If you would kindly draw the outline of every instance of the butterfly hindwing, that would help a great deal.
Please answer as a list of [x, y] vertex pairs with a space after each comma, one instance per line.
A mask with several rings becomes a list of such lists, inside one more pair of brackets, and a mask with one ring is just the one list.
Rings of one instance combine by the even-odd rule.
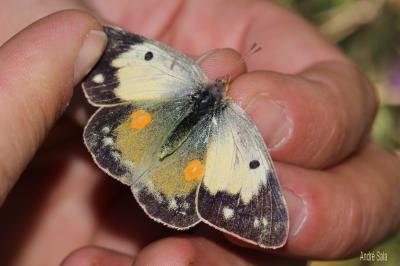
[[96, 162], [102, 169], [121, 182], [130, 186], [135, 197], [146, 213], [154, 219], [171, 227], [179, 229], [184, 229], [194, 225], [199, 221], [195, 208], [195, 195], [201, 176], [201, 172], [188, 177], [185, 171], [188, 165], [195, 163], [194, 167], [204, 168], [204, 157], [207, 141], [209, 124], [203, 118], [191, 131], [185, 143], [181, 145], [177, 151], [161, 160], [159, 156], [161, 147], [169, 133], [173, 130], [190, 107], [190, 101], [185, 99], [162, 103], [150, 103], [118, 105], [117, 106], [100, 108], [91, 119], [85, 129], [84, 136], [85, 142]]
[[288, 232], [288, 214], [286, 204], [279, 187], [279, 183], [265, 144], [256, 127], [246, 116], [243, 111], [235, 103], [229, 103], [226, 108], [216, 113], [214, 117], [210, 132], [208, 148], [206, 159], [206, 168], [205, 175], [199, 187], [197, 197], [197, 210], [201, 218], [207, 223], [227, 233], [235, 236], [245, 241], [267, 248], [278, 248], [285, 243]]
[[204, 160], [205, 156], [209, 129], [210, 124], [206, 116], [194, 127], [185, 142], [173, 153], [155, 164], [140, 178], [131, 186], [134, 194], [139, 203], [144, 209], [148, 215], [157, 221], [176, 229], [186, 229], [197, 224], [200, 220], [196, 211], [195, 199], [197, 189], [205, 170], [205, 164]]
[[164, 101], [186, 96], [194, 91], [199, 83], [208, 81], [206, 77], [197, 65], [189, 58], [175, 50], [160, 43], [132, 33], [129, 33], [117, 28], [105, 26], [104, 31], [108, 37], [108, 42], [104, 53], [100, 60], [89, 74], [83, 83], [83, 88], [86, 96], [91, 103], [96, 106], [110, 105], [114, 105], [130, 101], [146, 101], [153, 100]]

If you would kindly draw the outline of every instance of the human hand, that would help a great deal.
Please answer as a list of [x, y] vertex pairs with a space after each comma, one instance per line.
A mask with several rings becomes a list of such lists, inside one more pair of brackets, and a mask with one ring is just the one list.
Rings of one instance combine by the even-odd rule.
[[[289, 207], [291, 229], [287, 245], [277, 252], [281, 255], [326, 259], [344, 257], [369, 248], [399, 227], [399, 207], [395, 197], [399, 192], [398, 159], [370, 143], [367, 136], [376, 108], [376, 97], [371, 86], [345, 57], [320, 37], [315, 30], [293, 14], [268, 2], [246, 1], [208, 1], [196, 2], [170, 1], [166, 2], [114, 1], [111, 9], [105, 1], [92, 0], [85, 3], [101, 17], [128, 30], [164, 41], [189, 54], [197, 55], [215, 47], [231, 47], [242, 52], [246, 52], [254, 41], [262, 44], [263, 50], [247, 60], [247, 74], [243, 65], [237, 68], [231, 91], [231, 97], [239, 103], [256, 123], [270, 148]], [[240, 264], [251, 262], [256, 264], [285, 262], [262, 251], [253, 251], [236, 247], [209, 235], [216, 232], [201, 225], [194, 233], [183, 237], [149, 220], [134, 202], [129, 191], [105, 177], [93, 164], [82, 147], [81, 130], [67, 118], [63, 118], [53, 130], [45, 145], [32, 162], [1, 212], [1, 222], [12, 221], [12, 224], [3, 224], [0, 229], [7, 247], [1, 247], [1, 256], [18, 262], [36, 262], [40, 265], [59, 263], [60, 259], [76, 248], [86, 245], [96, 245], [74, 252], [63, 262], [67, 266], [82, 261], [100, 261], [104, 264], [128, 265], [132, 263], [152, 265], [184, 262]], [[89, 28], [98, 26], [91, 18], [81, 13], [70, 12], [54, 16], [30, 27], [0, 49], [0, 86], [5, 96], [2, 115], [2, 162], [2, 183], [9, 184], [17, 178], [50, 127], [72, 92], [74, 62], [81, 43]], [[211, 79], [231, 71], [230, 65], [239, 58], [233, 50], [216, 50], [202, 61], [201, 65]], [[58, 7], [51, 5], [35, 6], [31, 12], [36, 17], [24, 18], [27, 24], [39, 16], [67, 7], [82, 8], [81, 2], [60, 2]], [[20, 55], [21, 51], [34, 52], [35, 57]], [[22, 219], [30, 224], [21, 224], [14, 222]], [[234, 244], [243, 245], [233, 238]], [[43, 64], [52, 67], [40, 68]], [[55, 61], [60, 68], [53, 67]]]

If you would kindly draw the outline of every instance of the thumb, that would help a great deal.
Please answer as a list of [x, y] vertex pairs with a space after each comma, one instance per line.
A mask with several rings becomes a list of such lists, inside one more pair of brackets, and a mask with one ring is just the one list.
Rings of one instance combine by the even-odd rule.
[[75, 85], [92, 67], [100, 56], [106, 44], [106, 36], [101, 30], [100, 24], [91, 16], [81, 11], [63, 11], [49, 16], [38, 21], [29, 26], [0, 47], [0, 200], [1, 204], [44, 138], [46, 134], [67, 105]]

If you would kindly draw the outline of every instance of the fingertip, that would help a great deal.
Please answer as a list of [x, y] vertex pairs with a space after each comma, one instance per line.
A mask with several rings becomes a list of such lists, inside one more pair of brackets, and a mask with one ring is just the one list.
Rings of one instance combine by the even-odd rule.
[[[0, 92], [10, 96], [14, 93], [18, 93], [21, 100], [28, 99], [29, 107], [41, 107], [49, 121], [54, 119], [54, 114], [58, 115], [65, 109], [72, 94], [72, 89], [76, 84], [89, 70], [96, 62], [104, 49], [106, 41], [101, 31], [102, 27], [91, 15], [86, 12], [78, 10], [66, 10], [52, 14], [33, 23], [5, 43], [0, 50], [1, 67], [4, 71], [0, 71]], [[5, 101], [14, 104], [13, 97], [5, 97]]]
[[98, 60], [102, 54], [106, 46], [107, 41], [107, 37], [105, 33], [101, 30], [90, 30], [86, 36], [83, 43], [77, 58], [75, 65], [74, 75], [73, 80], [73, 84], [76, 85], [84, 76], [88, 74], [90, 70], [95, 64]]
[[223, 48], [221, 49], [214, 49], [207, 52], [199, 57], [196, 61], [210, 80], [213, 81], [218, 78], [228, 76], [232, 80], [241, 74], [246, 73], [246, 65], [241, 56], [240, 53], [233, 49], [229, 48]]
[[[105, 48], [107, 41], [107, 37], [102, 29], [102, 25], [88, 12], [81, 10], [64, 10], [52, 14], [34, 23], [37, 24], [34, 30], [43, 33], [43, 35], [38, 34], [38, 38], [45, 42], [42, 47], [46, 47], [45, 52], [50, 55], [53, 53], [59, 55], [61, 52], [64, 56], [64, 61], [73, 60], [72, 64], [73, 70], [68, 81], [72, 81], [73, 87], [86, 75], [99, 59]], [[51, 47], [45, 44], [50, 40], [55, 44]], [[69, 49], [65, 47], [65, 43], [68, 43]]]
[[153, 243], [144, 248], [138, 255], [133, 265], [177, 265], [175, 266], [184, 265], [193, 265], [196, 260], [196, 251], [195, 247], [192, 242], [188, 239], [179, 237], [172, 237], [163, 239]]
[[62, 261], [61, 266], [92, 266], [94, 265], [99, 266], [106, 266], [110, 265], [121, 266], [127, 266], [132, 264], [134, 257], [112, 250], [93, 246], [86, 246], [88, 247], [83, 247], [76, 250], [71, 253]]

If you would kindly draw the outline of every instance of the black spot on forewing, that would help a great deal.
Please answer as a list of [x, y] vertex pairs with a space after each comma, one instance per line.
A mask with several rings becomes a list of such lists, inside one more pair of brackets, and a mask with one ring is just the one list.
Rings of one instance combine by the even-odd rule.
[[[280, 188], [275, 175], [271, 171], [268, 176], [268, 180], [267, 184], [260, 187], [258, 193], [246, 205], [240, 198], [240, 194], [232, 195], [224, 191], [220, 191], [213, 195], [202, 185], [199, 190], [198, 199], [198, 208], [200, 216], [218, 227], [263, 246], [268, 247], [275, 247], [280, 246], [285, 243], [288, 229], [288, 214]], [[224, 214], [224, 208], [230, 210], [229, 215]]]
[[[102, 105], [118, 103], [122, 101], [114, 94], [114, 89], [120, 85], [115, 75], [117, 70], [118, 69], [112, 66], [112, 61], [121, 54], [129, 50], [131, 46], [139, 43], [143, 43], [144, 39], [143, 37], [132, 33], [129, 33], [119, 29], [105, 26], [103, 29], [108, 38], [107, 46], [102, 57], [101, 58], [92, 70], [87, 76], [83, 82], [83, 86], [87, 96], [94, 103]], [[92, 79], [99, 74], [103, 75], [104, 78], [102, 82], [96, 82]]]
[[144, 59], [147, 61], [150, 61], [153, 57], [153, 53], [150, 51], [148, 51], [145, 55]]
[[249, 164], [249, 168], [251, 169], [255, 169], [259, 167], [260, 166], [260, 162], [257, 160], [252, 160]]

